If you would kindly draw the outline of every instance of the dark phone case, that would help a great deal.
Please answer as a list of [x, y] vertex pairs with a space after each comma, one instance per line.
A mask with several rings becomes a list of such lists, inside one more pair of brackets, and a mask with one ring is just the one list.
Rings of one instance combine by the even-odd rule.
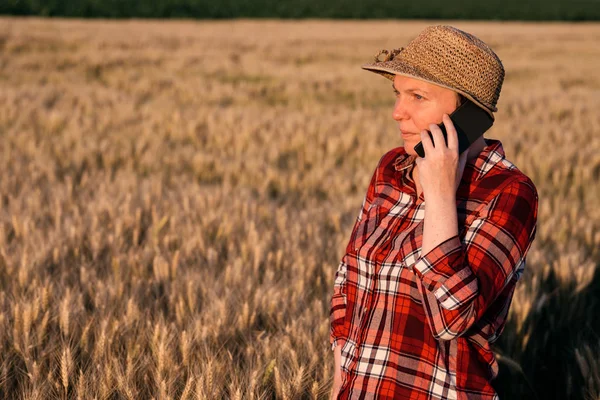
[[[464, 103], [457, 108], [450, 116], [457, 133], [459, 144], [459, 154], [462, 154], [466, 149], [492, 126], [494, 121], [488, 113], [467, 98]], [[422, 143], [420, 141], [414, 148], [417, 154], [421, 157], [426, 157]], [[438, 125], [441, 129], [447, 145], [447, 133], [443, 122]], [[433, 136], [429, 131], [428, 133], [433, 142]]]

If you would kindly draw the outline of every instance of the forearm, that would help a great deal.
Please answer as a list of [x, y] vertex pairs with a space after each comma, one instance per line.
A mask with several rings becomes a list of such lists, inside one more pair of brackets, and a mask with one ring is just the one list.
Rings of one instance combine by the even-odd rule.
[[[414, 266], [423, 284], [421, 288], [424, 306], [432, 332], [437, 340], [449, 340], [461, 333], [466, 326], [472, 324], [474, 314], [471, 309], [467, 312], [466, 308], [473, 306], [472, 300], [478, 291], [476, 278], [467, 267], [463, 268], [462, 260], [463, 256], [459, 239], [455, 238], [458, 234], [458, 227], [456, 205], [456, 200], [438, 197], [426, 202], [423, 231], [421, 257], [435, 260], [439, 258], [443, 260], [441, 264], [436, 264], [435, 270], [428, 270], [430, 264], [421, 260]], [[443, 285], [447, 283], [452, 288], [461, 288], [457, 296], [448, 296], [449, 291]], [[451, 277], [449, 282], [447, 277]]]
[[421, 255], [425, 255], [439, 244], [448, 239], [458, 234], [458, 226], [456, 205], [456, 201], [454, 197], [449, 196], [445, 198], [439, 197], [431, 199], [427, 199], [425, 206], [425, 211]]

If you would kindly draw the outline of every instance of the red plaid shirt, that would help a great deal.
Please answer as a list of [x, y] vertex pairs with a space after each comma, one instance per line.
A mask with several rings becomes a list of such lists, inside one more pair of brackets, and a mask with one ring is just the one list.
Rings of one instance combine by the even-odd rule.
[[538, 200], [537, 191], [531, 180], [506, 159], [501, 141], [485, 138], [486, 146], [478, 156], [467, 163], [457, 193], [457, 210], [459, 234], [442, 242], [423, 256], [421, 252], [425, 199], [423, 194], [417, 197], [415, 184], [410, 175], [416, 156], [408, 155], [402, 146], [387, 152], [380, 160], [371, 181], [344, 255], [336, 271], [330, 314], [330, 343], [332, 349], [341, 344], [342, 384], [338, 399], [361, 398], [425, 400], [432, 399], [499, 399], [490, 382], [498, 374], [498, 365], [490, 345], [497, 340], [503, 329], [516, 284], [525, 268], [525, 257], [535, 236]]

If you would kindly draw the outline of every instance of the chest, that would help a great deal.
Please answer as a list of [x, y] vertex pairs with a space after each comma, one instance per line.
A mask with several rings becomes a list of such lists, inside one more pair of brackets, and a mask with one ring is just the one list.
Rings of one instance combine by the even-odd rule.
[[[419, 257], [422, 244], [423, 226], [425, 214], [426, 202], [416, 202], [417, 198], [412, 194], [400, 191], [395, 191], [391, 186], [383, 186], [380, 190], [358, 224], [352, 239], [354, 249], [361, 259], [369, 261], [363, 264], [366, 273], [375, 274], [380, 270], [381, 266], [397, 266], [402, 268], [411, 267]], [[458, 232], [462, 239], [468, 227], [477, 215], [473, 210], [481, 204], [457, 197], [457, 210]]]

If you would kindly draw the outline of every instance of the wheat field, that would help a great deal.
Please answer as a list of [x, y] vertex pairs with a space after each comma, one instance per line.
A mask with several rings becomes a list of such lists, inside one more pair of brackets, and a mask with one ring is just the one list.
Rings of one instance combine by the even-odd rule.
[[600, 399], [600, 46], [600, 24], [541, 24], [446, 21], [133, 21], [26, 19], [5, 17], [0, 18], [0, 361], [0, 399], [328, 399], [332, 383], [333, 357], [329, 344], [329, 305], [335, 271], [377, 161], [387, 150], [403, 144], [391, 115], [394, 98], [389, 81], [359, 68], [381, 49], [403, 46], [429, 24], [448, 23], [481, 37], [498, 53], [507, 71], [495, 124], [485, 136], [502, 140], [508, 158], [535, 182], [540, 196], [537, 234], [515, 294], [506, 328], [495, 348], [501, 358], [517, 363], [542, 399]]

